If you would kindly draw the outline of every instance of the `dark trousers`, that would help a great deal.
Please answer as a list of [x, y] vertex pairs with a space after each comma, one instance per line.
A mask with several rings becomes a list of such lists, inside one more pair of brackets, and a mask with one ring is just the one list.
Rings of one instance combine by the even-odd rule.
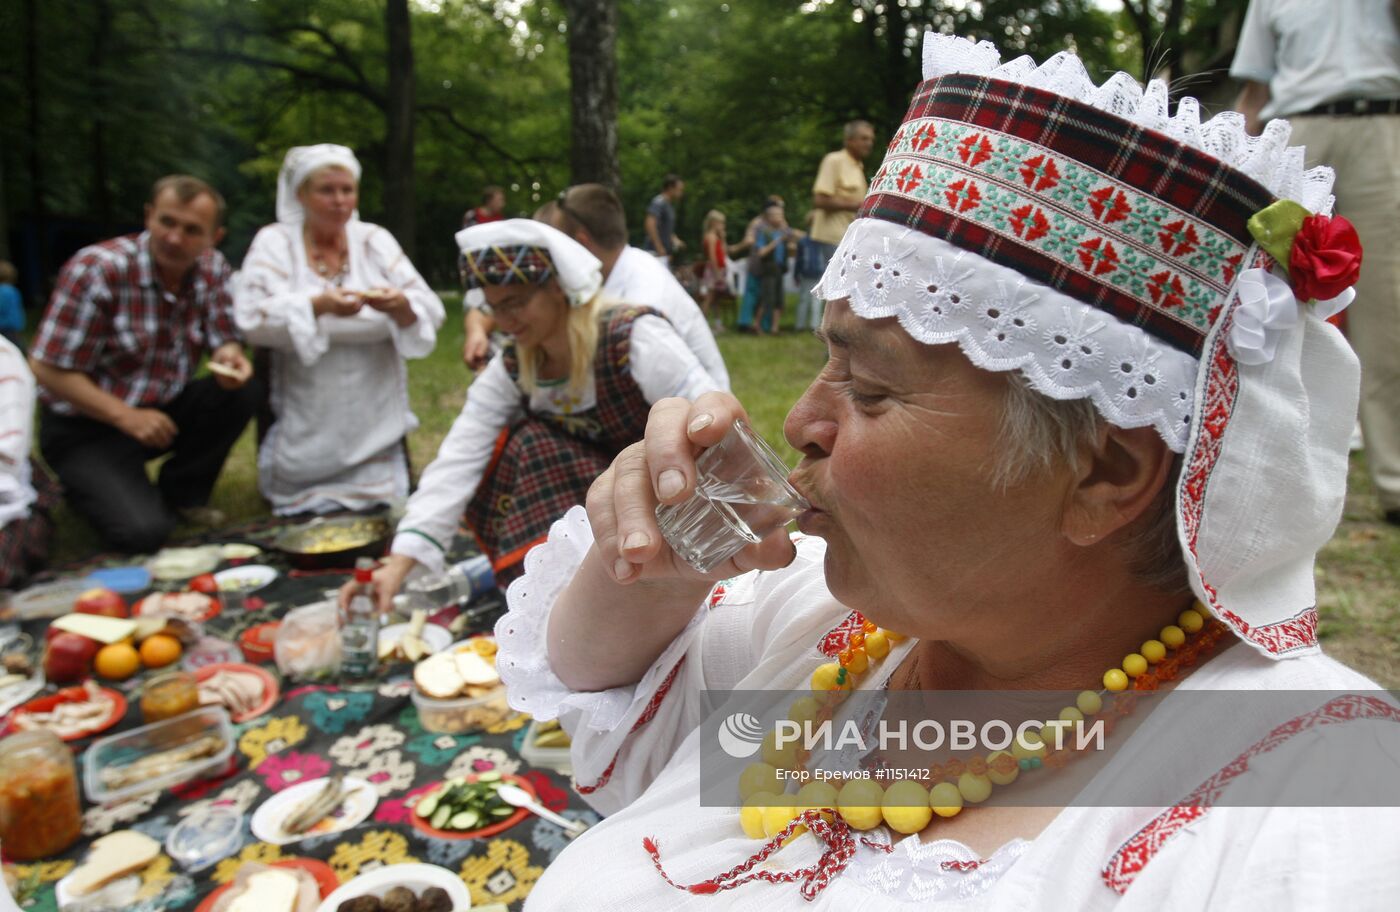
[[774, 274], [762, 274], [759, 278], [759, 297], [758, 312], [755, 324], [758, 329], [774, 332], [778, 332], [778, 325], [784, 303], [784, 273], [780, 272]]
[[[256, 406], [257, 390], [252, 383], [238, 390], [224, 390], [208, 377], [193, 381], [170, 402], [160, 407], [179, 429], [172, 446], [166, 449], [148, 448], [112, 426], [86, 417], [62, 415], [45, 408], [41, 416], [40, 445], [45, 459], [59, 477], [70, 505], [96, 528], [109, 549], [142, 554], [160, 548], [174, 529], [178, 509], [206, 504], [227, 455], [245, 427]], [[150, 484], [145, 463], [166, 453], [173, 453], [161, 468], [157, 485]]]

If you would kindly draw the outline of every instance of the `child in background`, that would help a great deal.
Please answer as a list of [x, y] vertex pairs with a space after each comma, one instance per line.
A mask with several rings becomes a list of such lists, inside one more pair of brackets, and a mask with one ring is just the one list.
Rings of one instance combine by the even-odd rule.
[[21, 296], [16, 286], [17, 278], [17, 271], [13, 264], [0, 259], [0, 335], [11, 341], [22, 353], [24, 349], [20, 335], [25, 326], [25, 316]]
[[786, 221], [783, 204], [770, 201], [765, 207], [755, 234], [755, 252], [758, 263], [759, 294], [755, 329], [760, 333], [776, 334], [779, 330], [784, 300], [783, 281], [789, 259], [788, 243], [792, 238], [792, 232]]

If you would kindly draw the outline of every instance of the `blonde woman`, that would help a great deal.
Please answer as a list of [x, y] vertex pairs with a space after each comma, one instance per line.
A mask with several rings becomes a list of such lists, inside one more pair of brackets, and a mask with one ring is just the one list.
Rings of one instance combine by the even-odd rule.
[[402, 441], [418, 424], [408, 405], [406, 360], [430, 355], [445, 314], [442, 306], [387, 229], [359, 220], [357, 206], [360, 165], [348, 147], [326, 144], [289, 149], [278, 180], [277, 222], [260, 229], [248, 252], [234, 293], [234, 316], [249, 343], [271, 349], [270, 402], [275, 419], [259, 448], [259, 487], [277, 514], [323, 513], [343, 509], [362, 509], [402, 500], [409, 492], [408, 464]]
[[518, 576], [525, 552], [547, 535], [551, 523], [571, 507], [582, 504], [591, 483], [623, 448], [642, 438], [651, 404], [668, 397], [692, 398], [719, 387], [668, 322], [656, 312], [603, 300], [601, 262], [570, 237], [542, 222], [514, 219], [466, 228], [456, 236], [465, 261], [468, 288], [482, 288], [498, 327], [512, 339], [474, 380], [463, 409], [422, 478], [396, 533], [390, 556], [376, 573], [376, 592], [385, 608], [415, 563], [437, 571], [463, 517], [493, 564], [498, 582]]

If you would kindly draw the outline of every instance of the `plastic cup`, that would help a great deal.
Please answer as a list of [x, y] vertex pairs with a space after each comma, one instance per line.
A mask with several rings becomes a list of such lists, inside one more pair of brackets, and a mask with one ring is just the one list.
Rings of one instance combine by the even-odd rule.
[[657, 506], [656, 515], [663, 536], [680, 557], [697, 570], [706, 574], [749, 544], [756, 543], [788, 523], [810, 506], [787, 481], [788, 469], [768, 444], [741, 421], [736, 421], [720, 442], [701, 453], [697, 460], [697, 485], [691, 497], [679, 504]]
[[219, 595], [222, 605], [222, 613], [229, 617], [238, 617], [246, 612], [246, 592], [238, 589], [222, 590]]

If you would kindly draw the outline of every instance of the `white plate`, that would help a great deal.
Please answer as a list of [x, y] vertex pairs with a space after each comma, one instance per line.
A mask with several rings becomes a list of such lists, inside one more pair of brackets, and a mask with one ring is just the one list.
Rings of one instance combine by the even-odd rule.
[[[452, 643], [452, 634], [446, 629], [436, 624], [426, 623], [420, 635], [428, 646], [433, 655], [444, 650]], [[380, 644], [396, 642], [406, 633], [410, 626], [407, 622], [386, 626], [379, 631]]]
[[349, 829], [367, 819], [377, 805], [378, 794], [374, 786], [366, 780], [348, 777], [343, 780], [343, 785], [350, 790], [335, 813], [305, 833], [290, 836], [282, 831], [281, 824], [302, 802], [324, 787], [328, 780], [323, 778], [300, 783], [275, 794], [260, 805], [253, 815], [250, 826], [255, 837], [267, 843], [277, 845], [287, 845], [315, 836], [321, 836]]
[[394, 886], [404, 886], [419, 894], [425, 889], [435, 886], [443, 888], [451, 899], [454, 912], [463, 912], [471, 907], [470, 893], [459, 875], [447, 869], [434, 865], [415, 863], [387, 865], [359, 876], [337, 888], [318, 907], [317, 912], [335, 912], [342, 902], [359, 896], [372, 895], [381, 899]]
[[[223, 570], [213, 574], [221, 592], [233, 588], [237, 588], [246, 594], [254, 592], [264, 587], [277, 578], [278, 571], [267, 565], [244, 565]], [[234, 586], [235, 582], [241, 585]]]
[[81, 901], [86, 906], [97, 908], [122, 908], [134, 904], [142, 886], [142, 879], [139, 872], [121, 877], [82, 897], [77, 897], [72, 894], [70, 888], [72, 873], [59, 880], [55, 885], [54, 894], [57, 907], [63, 909]]
[[220, 545], [208, 546], [163, 548], [146, 565], [153, 578], [158, 580], [171, 581], [188, 579], [204, 573], [213, 571], [220, 561]]

